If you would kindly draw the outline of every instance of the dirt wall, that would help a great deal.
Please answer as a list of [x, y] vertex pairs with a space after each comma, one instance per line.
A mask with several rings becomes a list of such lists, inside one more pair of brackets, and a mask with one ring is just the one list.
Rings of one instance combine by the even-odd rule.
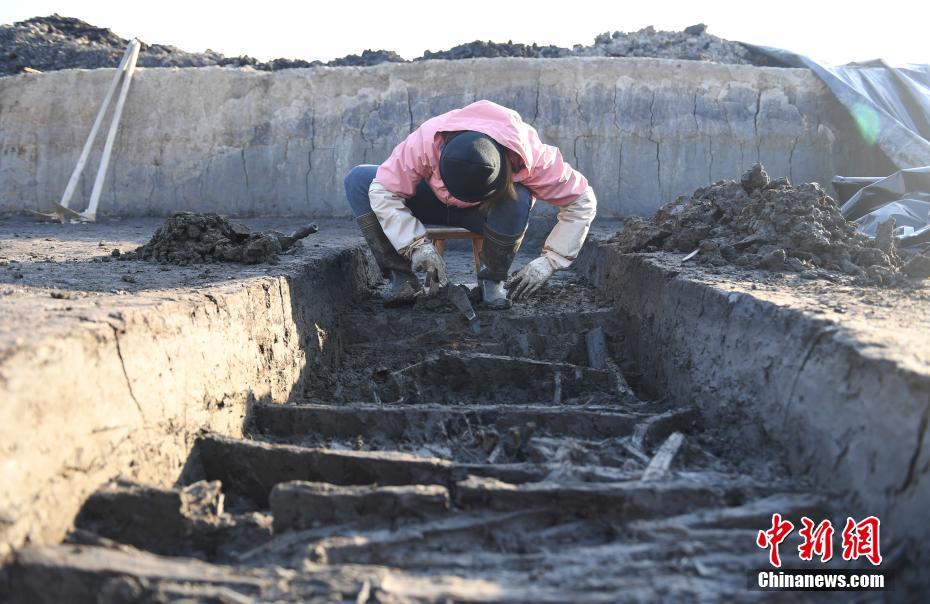
[[871, 311], [861, 319], [842, 310], [829, 317], [818, 305], [837, 304], [840, 294], [822, 294], [812, 299], [799, 288], [758, 286], [737, 280], [712, 281], [701, 269], [680, 262], [681, 255], [622, 254], [614, 245], [588, 245], [582, 265], [614, 305], [624, 338], [624, 352], [636, 363], [642, 388], [675, 402], [694, 401], [735, 458], [768, 449], [783, 460], [791, 481], [818, 485], [841, 496], [851, 515], [877, 514], [882, 520], [883, 544], [896, 547], [909, 542], [912, 556], [927, 554], [920, 540], [927, 536], [926, 511], [930, 493], [930, 450], [927, 446], [930, 382], [925, 348], [905, 312], [902, 322]]
[[[400, 140], [427, 118], [484, 98], [512, 107], [537, 128], [544, 141], [558, 145], [569, 162], [588, 176], [598, 193], [601, 217], [652, 213], [660, 204], [761, 160], [771, 172], [799, 182], [814, 180], [826, 183], [835, 174], [883, 175], [891, 170], [877, 150], [859, 142], [854, 125], [830, 93], [810, 71], [659, 59], [589, 57], [554, 59], [503, 58], [261, 72], [223, 68], [139, 69], [131, 88], [99, 212], [123, 216], [165, 215], [177, 210], [212, 211], [243, 216], [348, 216], [341, 183], [346, 172], [357, 163], [380, 163]], [[0, 213], [44, 208], [64, 190], [113, 70], [67, 71], [0, 78]], [[98, 144], [72, 205], [85, 207], [100, 151]]]
[[60, 540], [87, 495], [116, 476], [152, 484], [171, 485], [184, 471], [197, 433], [205, 429], [231, 435], [241, 434], [250, 402], [284, 402], [301, 393], [312, 365], [331, 361], [340, 344], [336, 322], [341, 305], [372, 280], [372, 260], [357, 246], [336, 248], [309, 262], [294, 262], [284, 274], [238, 279], [201, 288], [155, 291], [85, 304], [76, 301], [64, 318], [48, 318], [30, 334], [9, 341], [10, 325], [0, 335], [0, 401], [0, 481], [9, 487], [0, 491], [0, 557], [23, 542], [46, 543]]

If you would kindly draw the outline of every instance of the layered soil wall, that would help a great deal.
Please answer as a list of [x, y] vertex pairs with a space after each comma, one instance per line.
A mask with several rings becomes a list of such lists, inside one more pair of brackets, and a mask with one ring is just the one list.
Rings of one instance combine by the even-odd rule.
[[[882, 519], [888, 542], [897, 546], [910, 540], [916, 545], [927, 536], [926, 511], [930, 495], [930, 426], [930, 375], [926, 348], [914, 327], [924, 319], [902, 305], [890, 311], [904, 314], [893, 320], [874, 312], [850, 317], [845, 311], [825, 313], [821, 305], [837, 303], [821, 293], [820, 301], [790, 288], [759, 288], [734, 280], [712, 280], [698, 268], [680, 262], [681, 255], [621, 253], [615, 246], [591, 244], [582, 263], [603, 294], [613, 303], [624, 339], [623, 350], [635, 364], [641, 389], [677, 403], [693, 401], [734, 454], [750, 457], [760, 449], [772, 449], [784, 462], [795, 479], [850, 497], [850, 516], [874, 514]], [[859, 315], [867, 306], [851, 307]]]
[[0, 557], [18, 544], [55, 542], [63, 536], [85, 498], [102, 484], [117, 477], [170, 486], [184, 471], [197, 433], [206, 429], [229, 435], [241, 435], [249, 406], [257, 401], [281, 404], [302, 391], [312, 366], [330, 362], [339, 349], [338, 314], [340, 307], [373, 279], [371, 259], [359, 246], [335, 249], [308, 263], [295, 263], [282, 275], [242, 279], [201, 288], [167, 292], [154, 296], [144, 293], [71, 311], [69, 320], [47, 320], [29, 335], [4, 342], [0, 362], [0, 397], [3, 401], [0, 429], [0, 477], [5, 487], [0, 494]]
[[[133, 79], [99, 212], [119, 216], [161, 216], [176, 211], [212, 211], [241, 216], [348, 216], [342, 182], [347, 171], [358, 163], [380, 163], [407, 134], [428, 118], [485, 98], [513, 108], [538, 129], [543, 141], [559, 146], [565, 158], [587, 176], [597, 192], [603, 218], [652, 213], [660, 204], [721, 178], [730, 178], [760, 159], [774, 176], [825, 183], [835, 174], [884, 175], [892, 170], [880, 152], [862, 142], [851, 119], [817, 78], [807, 70], [718, 64], [680, 60], [593, 57], [553, 59], [498, 58], [262, 72], [222, 68], [140, 68]], [[0, 78], [0, 212], [49, 209], [50, 201], [60, 199], [114, 70], [70, 70]], [[80, 209], [87, 205], [102, 144], [97, 145], [72, 205]]]

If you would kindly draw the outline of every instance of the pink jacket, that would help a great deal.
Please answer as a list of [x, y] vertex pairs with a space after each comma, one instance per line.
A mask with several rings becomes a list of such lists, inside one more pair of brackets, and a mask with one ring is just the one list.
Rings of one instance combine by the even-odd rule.
[[470, 207], [477, 204], [462, 201], [450, 195], [442, 180], [438, 169], [442, 140], [440, 133], [467, 130], [474, 130], [489, 136], [512, 152], [513, 180], [526, 186], [535, 197], [557, 206], [566, 206], [584, 193], [588, 186], [586, 178], [564, 161], [558, 148], [542, 143], [535, 129], [524, 122], [517, 112], [486, 100], [480, 100], [460, 109], [454, 110], [427, 120], [396, 147], [386, 161], [379, 166], [375, 179], [386, 189], [404, 198], [412, 197], [420, 181], [425, 178], [439, 200], [448, 205], [460, 207]]

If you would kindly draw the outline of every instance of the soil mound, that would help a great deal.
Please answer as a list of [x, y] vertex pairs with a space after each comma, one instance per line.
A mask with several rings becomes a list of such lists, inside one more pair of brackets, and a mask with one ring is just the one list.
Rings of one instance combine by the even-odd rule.
[[[753, 53], [742, 44], [707, 34], [707, 25], [699, 24], [678, 32], [656, 31], [652, 26], [633, 33], [614, 32], [598, 35], [592, 45], [576, 45], [572, 48], [508, 42], [504, 43], [476, 41], [438, 52], [427, 51], [414, 61], [430, 59], [454, 60], [487, 57], [559, 58], [572, 56], [651, 57], [708, 61], [740, 64], [773, 65], [771, 60]], [[104, 28], [93, 26], [81, 20], [53, 14], [47, 17], [36, 17], [0, 27], [0, 76], [20, 73], [27, 67], [43, 71], [79, 68], [90, 69], [116, 66], [129, 41]], [[141, 67], [192, 67], [215, 66], [246, 67], [266, 71], [323, 66], [372, 66], [387, 62], [407, 62], [391, 50], [366, 50], [359, 55], [353, 54], [327, 62], [280, 58], [262, 62], [249, 56], [228, 57], [209, 49], [201, 53], [188, 52], [169, 45], [142, 43], [138, 63]]]
[[723, 39], [708, 33], [706, 24], [697, 24], [680, 31], [658, 31], [650, 26], [635, 32], [607, 32], [597, 36], [592, 45], [576, 45], [571, 49], [549, 45], [541, 46], [534, 43], [530, 45], [512, 42], [502, 43], [476, 41], [439, 52], [426, 51], [419, 60], [432, 59], [456, 60], [460, 59], [501, 57], [558, 58], [577, 56], [640, 57], [706, 61], [721, 63], [778, 66], [772, 60], [753, 52], [741, 43]]
[[[89, 69], [116, 66], [129, 42], [106, 28], [96, 27], [78, 19], [56, 15], [38, 17], [8, 25], [0, 26], [0, 75], [8, 75], [21, 72], [25, 67], [46, 71], [75, 68]], [[188, 53], [171, 46], [143, 44], [140, 51], [138, 65], [146, 67], [177, 67], [216, 65], [224, 57], [217, 53]]]
[[651, 219], [635, 217], [626, 220], [623, 231], [614, 239], [627, 251], [652, 251], [659, 250], [685, 252], [699, 251], [694, 261], [715, 265], [732, 264], [760, 269], [793, 271], [808, 275], [826, 272], [840, 272], [883, 285], [894, 283], [902, 263], [891, 235], [894, 225], [889, 220], [874, 241], [857, 232], [855, 224], [847, 221], [836, 203], [817, 182], [794, 186], [785, 178], [770, 179], [763, 166], [757, 163], [744, 173], [739, 181], [725, 180], [698, 189], [689, 197], [683, 196], [661, 207]]
[[182, 212], [170, 216], [164, 225], [157, 230], [149, 242], [131, 252], [122, 255], [121, 259], [155, 260], [159, 262], [183, 265], [216, 262], [235, 262], [247, 264], [278, 263], [279, 255], [293, 248], [298, 240], [317, 231], [316, 225], [310, 225], [289, 236], [275, 231], [253, 232], [245, 225], [229, 221], [226, 217], [211, 213], [205, 214]]
[[571, 49], [549, 45], [545, 46], [539, 46], [534, 43], [529, 45], [510, 41], [503, 43], [476, 40], [468, 43], [459, 45], [447, 50], [433, 52], [426, 50], [418, 60], [440, 59], [445, 60], [457, 60], [479, 58], [513, 57], [528, 58], [559, 58], [573, 56]]

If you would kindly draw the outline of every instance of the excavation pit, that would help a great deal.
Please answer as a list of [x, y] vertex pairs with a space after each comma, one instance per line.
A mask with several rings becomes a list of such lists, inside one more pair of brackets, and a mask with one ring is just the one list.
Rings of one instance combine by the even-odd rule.
[[[278, 375], [278, 390], [253, 382], [238, 401], [228, 388], [245, 374], [241, 369], [204, 398], [206, 416], [234, 413], [226, 424], [193, 419], [173, 470], [153, 477], [142, 470], [164, 464], [158, 457], [112, 466], [111, 474], [69, 483], [81, 505], [62, 545], [20, 548], [7, 563], [5, 585], [13, 601], [44, 600], [121, 590], [134, 594], [177, 593], [179, 581], [202, 593], [269, 599], [281, 593], [304, 600], [354, 588], [389, 596], [414, 593], [423, 599], [477, 598], [489, 584], [496, 588], [494, 599], [590, 600], [656, 596], [656, 585], [681, 598], [727, 599], [745, 594], [745, 572], [765, 562], [753, 538], [773, 514], [831, 516], [864, 510], [870, 494], [841, 481], [807, 480], [779, 453], [786, 447], [811, 446], [798, 432], [780, 431], [760, 409], [759, 418], [711, 404], [722, 396], [736, 401], [734, 376], [703, 382], [687, 368], [700, 362], [693, 347], [727, 367], [737, 353], [748, 368], [759, 353], [719, 346], [688, 321], [747, 321], [761, 327], [739, 304], [769, 304], [764, 296], [800, 295], [816, 284], [789, 285], [769, 279], [740, 283], [737, 274], [681, 264], [675, 255], [618, 255], [613, 247], [590, 244], [576, 271], [559, 274], [536, 303], [497, 313], [479, 310], [483, 326], [477, 334], [455, 312], [381, 308], [368, 256], [343, 242], [356, 241], [345, 226], [323, 224], [319, 242], [273, 268], [228, 268], [229, 283], [204, 281], [189, 290], [155, 290], [144, 322], [130, 315], [149, 290], [128, 294], [77, 292], [74, 299], [51, 298], [64, 320], [122, 307], [123, 322], [102, 332], [118, 336], [122, 397], [137, 416], [154, 408], [141, 376], [158, 374], [138, 363], [154, 340], [143, 337], [159, 309], [183, 301], [184, 316], [208, 323], [223, 338], [233, 326], [267, 321], [268, 338], [252, 327], [244, 340], [256, 352], [252, 376]], [[6, 304], [35, 300], [53, 290], [29, 278], [4, 298]], [[828, 318], [794, 304], [771, 314], [769, 322], [786, 313], [818, 330]], [[702, 316], [661, 298], [679, 292], [706, 307]], [[449, 252], [454, 276], [470, 274], [470, 256]], [[143, 430], [161, 442], [177, 418], [151, 423]], [[882, 525], [894, 541], [911, 526], [904, 515]], [[170, 267], [159, 279], [184, 279], [191, 267]], [[718, 297], [737, 308], [725, 316], [712, 308]], [[909, 550], [894, 566], [905, 570], [920, 550]], [[99, 256], [98, 238], [77, 245]], [[844, 316], [855, 315], [860, 307], [846, 297]], [[204, 375], [228, 361], [218, 358], [204, 367]], [[187, 349], [178, 348], [173, 366], [180, 367]], [[290, 341], [306, 355], [289, 357]], [[923, 488], [917, 474], [908, 489]], [[768, 336], [785, 346], [782, 334]], [[284, 371], [296, 361], [301, 371]]]
[[[923, 285], [903, 292], [830, 281], [818, 268], [804, 275], [751, 271], [712, 262], [698, 266], [674, 253], [627, 254], [592, 241], [616, 226], [602, 225], [571, 270], [556, 275], [532, 302], [498, 313], [480, 311], [480, 330], [442, 308], [382, 309], [376, 273], [344, 202], [343, 176], [354, 164], [379, 162], [419, 122], [484, 97], [516, 109], [590, 181], [599, 199], [598, 221], [652, 213], [662, 204], [758, 162], [795, 183], [826, 182], [835, 174], [886, 174], [893, 170], [876, 146], [865, 146], [846, 111], [810, 71], [672, 60], [581, 58], [432, 61], [358, 69], [293, 69], [272, 73], [217, 68], [137, 71], [123, 122], [97, 225], [38, 225], [10, 219], [0, 226], [0, 396], [10, 409], [0, 426], [0, 467], [8, 489], [0, 494], [0, 599], [14, 602], [171, 600], [274, 601], [706, 601], [747, 599], [746, 571], [768, 564], [755, 539], [776, 512], [792, 519], [880, 515], [885, 566], [902, 601], [925, 594], [928, 482], [928, 293]], [[70, 71], [3, 78], [4, 190], [0, 211], [46, 210], [58, 198], [112, 71]], [[289, 232], [321, 216], [321, 230], [274, 265], [162, 264], [118, 259], [150, 238], [166, 216], [179, 211], [293, 218], [249, 220], [250, 229]], [[539, 250], [555, 215], [536, 210], [516, 269]], [[454, 279], [474, 281], [470, 254], [449, 247]], [[90, 187], [80, 186], [73, 203], [81, 208]], [[797, 549], [796, 533], [783, 544], [783, 556]]]

